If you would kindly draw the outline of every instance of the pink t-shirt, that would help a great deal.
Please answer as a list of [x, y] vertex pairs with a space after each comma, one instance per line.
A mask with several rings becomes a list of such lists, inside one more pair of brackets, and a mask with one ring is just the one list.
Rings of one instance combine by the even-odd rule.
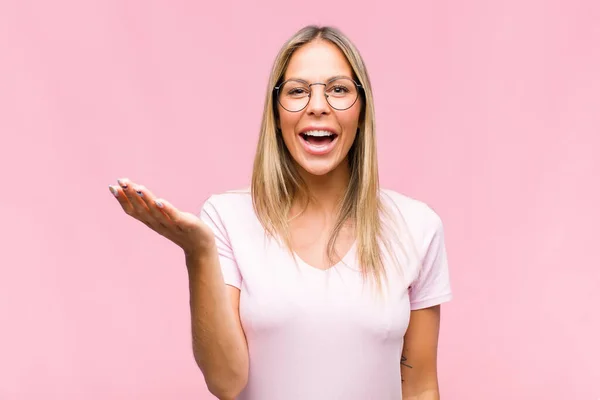
[[224, 282], [241, 289], [239, 311], [249, 349], [249, 381], [238, 400], [393, 400], [402, 399], [400, 365], [403, 340], [409, 321], [410, 311], [439, 304], [452, 298], [442, 224], [438, 215], [424, 203], [390, 190], [381, 190], [380, 196], [398, 218], [399, 232], [404, 232], [404, 251], [399, 247], [393, 249], [403, 269], [386, 266], [387, 276], [383, 296], [377, 297], [368, 285], [363, 286], [356, 260], [356, 243], [337, 265], [327, 270], [316, 269], [296, 257], [297, 265], [292, 256], [274, 240], [268, 239], [253, 210], [250, 193], [246, 190], [212, 195], [204, 204], [200, 216], [215, 232]]

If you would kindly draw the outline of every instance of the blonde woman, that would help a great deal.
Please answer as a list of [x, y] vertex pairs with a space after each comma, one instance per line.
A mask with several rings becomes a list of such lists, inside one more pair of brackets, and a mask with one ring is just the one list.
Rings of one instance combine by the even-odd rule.
[[156, 198], [147, 188], [123, 178], [110, 188], [125, 212], [180, 246], [184, 251], [189, 280], [194, 357], [212, 394], [221, 399], [268, 400], [365, 400], [431, 400], [440, 399], [436, 366], [441, 303], [452, 299], [441, 219], [426, 203], [378, 186], [373, 100], [368, 74], [359, 52], [345, 35], [335, 28], [309, 26], [300, 30], [281, 48], [271, 73], [250, 189], [210, 195], [198, 216], [177, 209], [165, 200]]

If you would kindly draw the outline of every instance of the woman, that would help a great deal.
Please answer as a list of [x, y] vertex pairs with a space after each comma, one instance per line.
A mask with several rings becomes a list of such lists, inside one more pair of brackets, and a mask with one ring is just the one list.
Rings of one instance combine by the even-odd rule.
[[373, 100], [367, 71], [358, 51], [342, 33], [335, 29], [309, 26], [296, 33], [280, 50], [271, 73], [250, 189], [212, 195], [205, 203], [199, 216], [180, 211], [145, 188], [123, 178], [111, 189], [126, 213], [179, 245], [184, 251], [189, 278], [194, 355], [211, 393], [221, 399], [271, 400], [366, 399], [439, 399], [436, 362], [441, 303], [452, 299], [441, 220], [424, 202], [378, 187]]

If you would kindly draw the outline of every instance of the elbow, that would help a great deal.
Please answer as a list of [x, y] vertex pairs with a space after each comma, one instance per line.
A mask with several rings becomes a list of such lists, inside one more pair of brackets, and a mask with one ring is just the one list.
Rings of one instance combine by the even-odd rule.
[[219, 400], [235, 400], [239, 395], [245, 387], [247, 382], [247, 377], [239, 377], [235, 377], [235, 378], [215, 380], [205, 379], [209, 392]]
[[240, 367], [236, 370], [231, 370], [227, 373], [213, 374], [204, 374], [205, 382], [210, 393], [220, 400], [235, 400], [246, 386], [248, 379], [248, 370]]
[[227, 351], [201, 352], [196, 346], [193, 353], [195, 361], [201, 372], [208, 390], [211, 394], [221, 400], [235, 400], [247, 385], [249, 373], [249, 357], [246, 349], [238, 351], [234, 348]]

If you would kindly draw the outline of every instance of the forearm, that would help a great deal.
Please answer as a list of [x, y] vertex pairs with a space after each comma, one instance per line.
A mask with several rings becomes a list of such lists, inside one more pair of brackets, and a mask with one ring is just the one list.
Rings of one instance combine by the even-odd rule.
[[187, 256], [186, 261], [189, 279], [191, 321], [193, 353], [196, 361], [203, 374], [208, 388], [212, 394], [222, 399], [234, 399], [246, 385], [248, 372], [248, 354], [246, 341], [237, 316], [234, 313], [221, 272], [216, 247], [198, 256]]
[[403, 395], [403, 400], [440, 400], [440, 395], [438, 390], [428, 390], [421, 393], [413, 395], [409, 395], [407, 396]]

